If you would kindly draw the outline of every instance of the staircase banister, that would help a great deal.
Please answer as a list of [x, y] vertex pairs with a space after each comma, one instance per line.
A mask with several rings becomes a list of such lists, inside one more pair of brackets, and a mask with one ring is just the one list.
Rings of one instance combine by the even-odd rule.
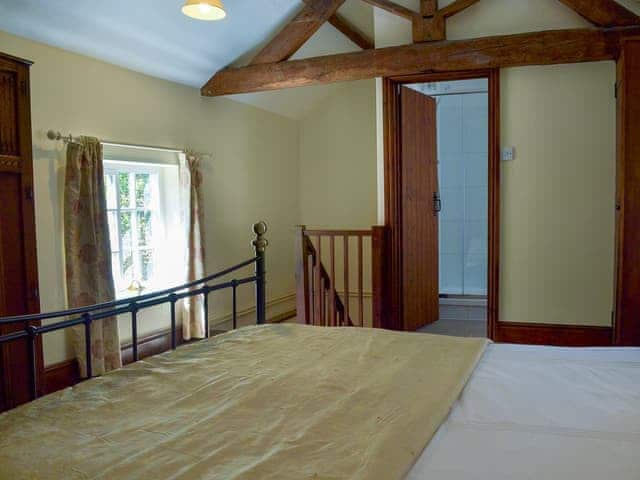
[[[385, 309], [385, 288], [388, 259], [386, 252], [388, 228], [383, 226], [374, 226], [369, 229], [348, 229], [308, 228], [304, 225], [298, 225], [296, 229], [296, 286], [299, 323], [333, 326], [356, 326], [351, 319], [349, 304], [352, 291], [348, 286], [349, 269], [349, 239], [357, 240], [357, 251], [356, 255], [358, 278], [358, 286], [355, 291], [359, 300], [359, 326], [364, 326], [363, 313], [363, 239], [371, 238], [371, 278], [373, 298], [372, 305], [372, 327], [382, 327], [384, 323]], [[345, 290], [341, 295], [336, 291], [334, 274], [334, 238], [343, 238], [345, 262], [344, 261]], [[325, 268], [320, 253], [324, 244], [323, 239], [329, 240], [331, 273]], [[327, 309], [327, 297], [329, 302]]]

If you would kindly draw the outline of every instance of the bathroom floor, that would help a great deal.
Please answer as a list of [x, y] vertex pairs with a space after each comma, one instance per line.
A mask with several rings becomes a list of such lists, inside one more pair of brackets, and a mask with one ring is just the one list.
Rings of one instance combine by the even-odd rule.
[[418, 331], [425, 333], [466, 337], [487, 337], [487, 313], [486, 302], [469, 301], [459, 300], [450, 300], [442, 298], [440, 305], [440, 319], [436, 322], [430, 325], [423, 327]]
[[442, 320], [442, 319], [432, 324], [424, 327], [419, 330], [419, 332], [432, 334], [466, 337], [479, 337], [483, 338], [487, 336], [486, 322], [475, 320], [462, 320], [450, 319]]

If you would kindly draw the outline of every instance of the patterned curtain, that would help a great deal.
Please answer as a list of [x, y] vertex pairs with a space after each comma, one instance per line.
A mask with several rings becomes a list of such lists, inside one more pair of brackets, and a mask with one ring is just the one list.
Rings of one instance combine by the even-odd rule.
[[[186, 281], [190, 282], [202, 278], [205, 274], [204, 263], [205, 259], [203, 230], [204, 226], [203, 197], [202, 184], [201, 157], [194, 152], [188, 151], [180, 156], [180, 181], [181, 221], [184, 228], [186, 243], [185, 255], [186, 273]], [[182, 304], [182, 316], [183, 336], [184, 340], [206, 338], [203, 296], [198, 296], [185, 299]]]
[[[113, 300], [115, 296], [111, 262], [111, 255], [104, 182], [102, 148], [98, 139], [83, 136], [78, 143], [69, 143], [67, 147], [64, 198], [64, 229], [67, 297], [69, 309]], [[91, 329], [92, 375], [99, 375], [122, 366], [117, 318], [113, 317], [108, 319], [93, 321]], [[78, 326], [73, 328], [73, 347], [79, 362], [82, 376], [86, 376], [86, 363], [84, 333], [84, 326]]]

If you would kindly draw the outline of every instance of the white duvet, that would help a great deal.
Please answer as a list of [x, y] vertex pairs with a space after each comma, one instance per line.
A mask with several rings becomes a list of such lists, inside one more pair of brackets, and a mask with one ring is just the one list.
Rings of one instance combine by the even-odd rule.
[[589, 348], [579, 349], [494, 344], [489, 346], [447, 420], [422, 454], [408, 476], [408, 480], [542, 479], [619, 480], [640, 480], [640, 349]]

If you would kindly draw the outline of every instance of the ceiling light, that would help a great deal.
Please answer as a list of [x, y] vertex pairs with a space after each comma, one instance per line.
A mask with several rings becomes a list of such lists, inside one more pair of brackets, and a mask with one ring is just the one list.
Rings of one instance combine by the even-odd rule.
[[224, 6], [221, 0], [187, 0], [182, 8], [182, 12], [186, 15], [194, 19], [210, 21], [216, 20], [220, 20], [226, 17], [226, 13], [224, 9]]

